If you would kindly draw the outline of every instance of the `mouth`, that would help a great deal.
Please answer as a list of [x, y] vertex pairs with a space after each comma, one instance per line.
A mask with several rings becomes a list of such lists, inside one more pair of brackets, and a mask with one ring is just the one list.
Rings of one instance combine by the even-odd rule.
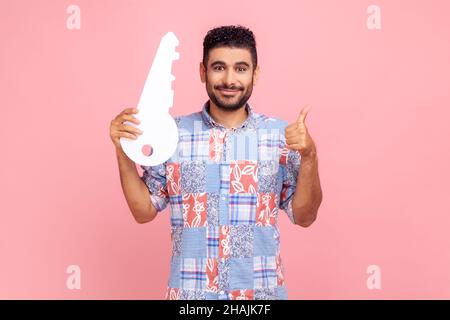
[[242, 90], [237, 90], [223, 89], [219, 89], [219, 91], [220, 91], [222, 95], [227, 96], [233, 96], [237, 94], [237, 93], [241, 91]]

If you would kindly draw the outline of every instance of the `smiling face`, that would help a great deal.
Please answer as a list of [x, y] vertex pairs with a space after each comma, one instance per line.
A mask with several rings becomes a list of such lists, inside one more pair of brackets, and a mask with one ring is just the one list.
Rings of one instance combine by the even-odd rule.
[[219, 108], [226, 111], [235, 111], [245, 106], [252, 93], [253, 87], [257, 81], [259, 73], [259, 65], [255, 70], [252, 63], [251, 54], [248, 49], [242, 48], [219, 47], [209, 50], [207, 68], [200, 62], [200, 72], [201, 80], [206, 86], [207, 93], [211, 101]]

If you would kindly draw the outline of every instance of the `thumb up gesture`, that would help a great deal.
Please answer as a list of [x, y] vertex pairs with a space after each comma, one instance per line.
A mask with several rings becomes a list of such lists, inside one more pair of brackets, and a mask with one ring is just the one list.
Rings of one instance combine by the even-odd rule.
[[311, 108], [310, 106], [305, 106], [301, 111], [296, 122], [290, 124], [285, 128], [285, 132], [286, 144], [289, 149], [296, 150], [300, 152], [302, 158], [307, 157], [313, 157], [316, 153], [316, 148], [315, 144], [310, 135], [308, 131], [305, 123], [306, 117]]

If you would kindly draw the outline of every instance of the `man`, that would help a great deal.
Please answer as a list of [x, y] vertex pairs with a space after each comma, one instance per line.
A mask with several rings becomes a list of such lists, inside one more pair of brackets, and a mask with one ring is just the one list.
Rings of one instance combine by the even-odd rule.
[[316, 146], [308, 132], [305, 121], [309, 108], [304, 108], [295, 122], [288, 125], [285, 121], [256, 113], [247, 102], [258, 79], [259, 71], [254, 35], [250, 30], [241, 26], [224, 26], [209, 31], [204, 40], [203, 60], [200, 64], [200, 76], [209, 97], [201, 111], [176, 118], [179, 134], [179, 142], [175, 154], [163, 164], [151, 167], [142, 166], [143, 176], [139, 177], [134, 163], [123, 153], [119, 141], [120, 136], [135, 139], [140, 133], [137, 128], [122, 124], [126, 120], [139, 123], [132, 115], [136, 109], [126, 109], [111, 122], [111, 137], [116, 147], [122, 188], [131, 212], [139, 223], [150, 222], [170, 203], [171, 210], [172, 250], [171, 267], [166, 299], [288, 299], [279, 246], [280, 237], [277, 223], [279, 208], [283, 209], [294, 224], [307, 227], [315, 221], [322, 198], [318, 169]]

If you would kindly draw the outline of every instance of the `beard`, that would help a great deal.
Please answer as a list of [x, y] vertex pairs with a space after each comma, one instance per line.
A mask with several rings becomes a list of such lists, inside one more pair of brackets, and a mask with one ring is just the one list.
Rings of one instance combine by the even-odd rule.
[[230, 112], [235, 111], [245, 106], [250, 97], [252, 93], [253, 87], [253, 78], [250, 85], [246, 88], [233, 86], [229, 87], [222, 85], [214, 86], [214, 90], [227, 89], [234, 90], [239, 89], [243, 93], [240, 98], [237, 99], [237, 101], [233, 102], [240, 93], [236, 94], [236, 96], [231, 97], [227, 98], [221, 97], [216, 95], [213, 90], [210, 86], [206, 75], [206, 87], [207, 93], [211, 101], [220, 109], [224, 111]]

